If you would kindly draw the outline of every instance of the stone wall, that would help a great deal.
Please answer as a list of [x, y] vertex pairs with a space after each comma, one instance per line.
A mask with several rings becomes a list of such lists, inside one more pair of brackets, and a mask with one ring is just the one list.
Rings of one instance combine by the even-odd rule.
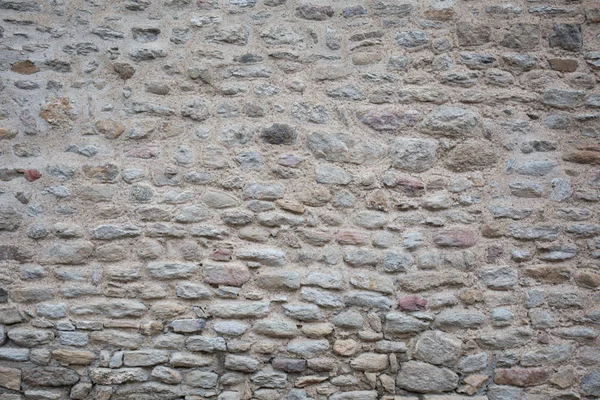
[[480, 399], [497, 400], [572, 400], [600, 398], [600, 207], [600, 94], [596, 88], [600, 72], [600, 3], [592, 1], [398, 0], [87, 0], [0, 0], [0, 399], [193, 400], [417, 400]]

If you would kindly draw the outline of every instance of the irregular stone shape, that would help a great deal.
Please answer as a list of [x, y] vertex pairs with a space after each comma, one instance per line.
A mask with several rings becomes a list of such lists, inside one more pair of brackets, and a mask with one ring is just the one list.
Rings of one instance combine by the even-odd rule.
[[296, 324], [289, 321], [282, 320], [278, 319], [264, 319], [255, 323], [253, 327], [253, 331], [265, 336], [279, 338], [292, 338], [296, 336], [298, 332], [297, 331]]
[[554, 240], [558, 237], [559, 233], [558, 228], [552, 227], [526, 227], [515, 225], [510, 225], [508, 235], [514, 238], [521, 240]]
[[251, 357], [235, 355], [231, 354], [227, 354], [225, 358], [225, 368], [235, 371], [246, 372], [253, 372], [258, 370], [260, 363], [259, 361]]
[[289, 125], [276, 123], [269, 127], [263, 128], [260, 136], [262, 140], [266, 143], [276, 145], [292, 145], [296, 142], [298, 135], [295, 129]]
[[62, 243], [58, 243], [52, 244], [42, 249], [40, 257], [40, 262], [44, 264], [83, 264], [93, 252], [93, 245], [88, 242], [74, 242]]
[[386, 354], [368, 353], [362, 353], [357, 357], [351, 360], [350, 365], [355, 370], [369, 372], [376, 372], [383, 371], [387, 369], [389, 365], [388, 357]]
[[464, 21], [459, 21], [456, 26], [456, 32], [458, 39], [458, 44], [461, 46], [477, 46], [485, 44], [491, 40], [491, 31], [489, 26], [485, 25], [477, 25], [470, 22]]
[[204, 263], [202, 271], [204, 282], [213, 285], [225, 285], [239, 287], [251, 279], [250, 273], [247, 267], [243, 265], [233, 264], [214, 264]]
[[57, 349], [57, 350], [52, 351], [52, 356], [60, 363], [64, 365], [89, 365], [95, 360], [96, 356], [93, 352], [84, 350]]
[[0, 206], [0, 231], [14, 231], [19, 228], [23, 218], [22, 214], [18, 212], [15, 208], [6, 206]]
[[303, 4], [296, 8], [296, 16], [303, 19], [317, 21], [323, 21], [328, 19], [332, 17], [334, 13], [333, 7], [329, 6], [321, 6], [310, 4]]
[[445, 158], [445, 165], [448, 170], [455, 172], [465, 172], [485, 170], [494, 166], [499, 162], [499, 152], [492, 147], [491, 143], [484, 143], [473, 141], [468, 141], [456, 146]]
[[442, 247], [453, 247], [466, 248], [474, 246], [477, 242], [477, 238], [475, 232], [469, 229], [448, 229], [434, 236], [434, 243]]
[[16, 368], [11, 368], [4, 366], [0, 366], [0, 387], [12, 390], [17, 390], [17, 391], [21, 389], [21, 370]]
[[209, 389], [217, 387], [218, 376], [219, 377], [216, 373], [212, 372], [194, 370], [187, 373], [186, 378], [186, 383], [191, 386]]
[[482, 313], [475, 311], [462, 311], [446, 310], [437, 315], [435, 322], [435, 326], [443, 330], [466, 329], [473, 329], [485, 324], [487, 321], [486, 317]]
[[284, 314], [290, 318], [296, 319], [300, 321], [318, 321], [323, 319], [323, 315], [320, 310], [318, 306], [314, 304], [299, 304], [290, 303], [283, 305]]
[[320, 340], [298, 339], [292, 339], [286, 347], [287, 351], [288, 351], [297, 355], [304, 358], [313, 358], [328, 351], [330, 348], [329, 342], [324, 339]]
[[576, 145], [565, 152], [562, 157], [564, 161], [572, 162], [574, 163], [583, 164], [600, 165], [600, 146], [596, 145], [589, 143], [591, 144], [582, 144]]
[[542, 99], [542, 103], [551, 107], [561, 109], [571, 109], [576, 107], [582, 104], [585, 96], [585, 91], [578, 91], [558, 89], [549, 89], [544, 92]]
[[427, 115], [419, 125], [419, 129], [423, 132], [427, 134], [442, 136], [455, 137], [471, 136], [476, 133], [480, 123], [478, 115], [472, 110], [456, 107], [450, 107], [444, 106], [436, 109], [431, 113]]
[[552, 371], [546, 368], [516, 368], [506, 369], [498, 368], [495, 372], [495, 376], [494, 380], [496, 384], [507, 385], [522, 387], [536, 386], [545, 383], [550, 378]]
[[151, 375], [156, 379], [164, 383], [169, 384], [177, 384], [182, 381], [182, 377], [180, 372], [171, 368], [166, 367], [162, 366], [156, 366], [152, 371]]
[[290, 373], [299, 373], [303, 372], [306, 368], [306, 364], [307, 364], [306, 360], [282, 357], [276, 357], [271, 361], [271, 365], [276, 369], [282, 370], [282, 371]]
[[550, 47], [557, 47], [563, 50], [572, 51], [580, 51], [582, 47], [583, 43], [581, 28], [580, 24], [568, 24], [560, 23], [554, 25], [553, 31], [549, 38], [549, 43]]
[[281, 250], [277, 248], [245, 248], [237, 250], [236, 254], [238, 259], [250, 261], [259, 263], [268, 266], [272, 266], [277, 267], [285, 265], [286, 260], [285, 253]]
[[30, 386], [54, 387], [69, 386], [73, 385], [78, 382], [80, 378], [76, 371], [68, 368], [60, 367], [40, 367], [23, 371], [23, 383]]
[[462, 341], [452, 335], [437, 331], [427, 331], [420, 335], [416, 343], [414, 357], [422, 361], [437, 365], [451, 366], [456, 363], [462, 352]]
[[90, 370], [90, 377], [93, 383], [104, 385], [118, 385], [130, 382], [146, 382], [149, 378], [149, 373], [145, 370], [141, 368], [121, 368], [117, 369], [101, 368], [94, 368]]
[[377, 131], [388, 131], [393, 132], [403, 128], [413, 126], [418, 122], [420, 114], [418, 111], [414, 110], [403, 111], [395, 110], [370, 110], [372, 111], [360, 112], [358, 114], [359, 120], [364, 124]]
[[101, 315], [114, 318], [140, 317], [146, 313], [147, 308], [143, 303], [133, 300], [101, 300], [79, 305], [74, 305], [70, 307], [70, 311], [75, 315]]
[[384, 332], [391, 334], [412, 334], [420, 332], [427, 329], [430, 325], [429, 322], [420, 320], [412, 316], [403, 313], [395, 312], [390, 312], [385, 315]]
[[495, 332], [481, 332], [477, 341], [482, 348], [492, 349], [496, 350], [513, 348], [521, 346], [530, 341], [532, 335], [531, 331], [523, 329], [518, 329], [514, 330], [507, 330]]
[[342, 133], [331, 134], [327, 133], [315, 132], [309, 136], [307, 145], [315, 158], [336, 162], [343, 162], [355, 164], [369, 164], [373, 163], [387, 155], [387, 147], [378, 141], [374, 140], [367, 142], [360, 141], [350, 135]]
[[354, 178], [353, 176], [342, 168], [330, 165], [320, 164], [315, 169], [315, 178], [318, 183], [325, 184], [344, 185], [348, 185]]
[[128, 351], [124, 352], [123, 361], [123, 365], [128, 367], [132, 367], [151, 366], [168, 362], [169, 358], [168, 353], [162, 350], [140, 350], [136, 351]]
[[335, 393], [329, 397], [329, 400], [378, 400], [378, 392], [374, 390], [370, 391], [351, 391], [341, 392]]
[[561, 364], [567, 361], [572, 352], [571, 346], [565, 345], [554, 345], [527, 352], [521, 356], [520, 364], [525, 367], [542, 366]]
[[281, 372], [275, 371], [266, 370], [262, 370], [253, 374], [250, 378], [253, 383], [261, 387], [272, 388], [285, 388], [287, 383], [287, 374]]
[[202, 352], [211, 353], [219, 351], [226, 351], [226, 344], [225, 339], [218, 337], [214, 338], [202, 336], [189, 336], [186, 341], [186, 348], [191, 351], [197, 351]]
[[215, 317], [240, 319], [249, 318], [261, 318], [266, 316], [269, 311], [269, 302], [217, 302], [209, 305], [207, 312]]
[[155, 278], [162, 279], [177, 279], [188, 278], [194, 275], [199, 268], [198, 264], [170, 262], [150, 262], [147, 266], [148, 273]]
[[583, 394], [589, 396], [593, 396], [595, 397], [600, 396], [600, 372], [595, 371], [587, 374], [582, 378], [581, 383], [581, 389]]
[[38, 347], [52, 342], [55, 336], [53, 332], [37, 329], [32, 329], [24, 327], [22, 328], [18, 328], [12, 329], [8, 331], [8, 337], [16, 344], [23, 347]]
[[422, 139], [417, 139], [397, 138], [393, 143], [391, 147], [391, 153], [392, 167], [411, 172], [422, 172], [431, 168], [436, 160], [436, 154], [438, 147], [438, 141]]
[[440, 368], [430, 364], [416, 361], [409, 361], [401, 365], [401, 370], [397, 376], [397, 387], [411, 391], [421, 393], [439, 393], [454, 390], [458, 385], [458, 376], [450, 370], [445, 368]]
[[481, 272], [481, 279], [489, 288], [499, 290], [508, 290], [512, 288], [517, 282], [518, 278], [518, 272], [516, 269], [508, 267], [501, 267], [497, 268], [492, 268], [486, 269]]

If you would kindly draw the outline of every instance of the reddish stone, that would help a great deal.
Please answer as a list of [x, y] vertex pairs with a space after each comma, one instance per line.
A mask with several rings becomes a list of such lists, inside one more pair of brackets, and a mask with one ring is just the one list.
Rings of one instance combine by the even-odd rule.
[[600, 145], [592, 144], [581, 144], [563, 154], [563, 160], [575, 163], [583, 164], [600, 165]]
[[443, 231], [434, 237], [434, 243], [439, 246], [446, 247], [458, 247], [463, 248], [470, 247], [476, 244], [477, 240], [475, 232], [469, 229], [449, 229], [444, 231]]
[[125, 157], [134, 158], [144, 159], [148, 159], [157, 158], [159, 155], [159, 149], [155, 147], [143, 146], [139, 146], [127, 149], [124, 153]]
[[408, 311], [416, 311], [423, 310], [427, 309], [428, 300], [417, 295], [408, 295], [398, 300], [398, 308]]
[[408, 194], [413, 195], [417, 194], [420, 191], [424, 190], [425, 186], [424, 182], [412, 179], [409, 179], [406, 178], [398, 180], [397, 184], [402, 190]]
[[119, 174], [119, 169], [116, 165], [108, 163], [103, 165], [97, 166], [84, 165], [82, 168], [85, 176], [88, 178], [98, 180], [96, 181], [107, 183], [111, 183], [116, 182], [117, 178]]
[[210, 257], [212, 260], [219, 261], [228, 261], [232, 260], [233, 250], [229, 249], [217, 249], [215, 250], [214, 250]]
[[24, 75], [30, 75], [39, 72], [40, 70], [32, 61], [28, 60], [24, 60], [16, 63], [11, 66], [11, 71]]
[[551, 375], [551, 370], [544, 368], [512, 368], [510, 369], [496, 369], [495, 374], [495, 378], [494, 380], [496, 384], [505, 385], [509, 385], [521, 387], [527, 387], [540, 385], [548, 381]]
[[369, 236], [361, 232], [353, 231], [339, 231], [336, 235], [336, 240], [339, 244], [344, 245], [364, 245], [369, 243]]
[[359, 113], [359, 120], [364, 124], [377, 131], [395, 131], [402, 127], [413, 126], [418, 122], [420, 114], [417, 110], [399, 111], [388, 111], [382, 110], [380, 111], [372, 110], [367, 112]]
[[40, 171], [34, 169], [30, 169], [28, 170], [23, 170], [24, 175], [27, 180], [31, 182], [32, 182], [40, 178], [42, 176], [41, 175]]
[[554, 58], [548, 60], [550, 67], [554, 70], [565, 72], [574, 72], [578, 69], [578, 64], [576, 60], [572, 59], [560, 59]]
[[209, 264], [204, 265], [203, 274], [204, 282], [213, 285], [223, 285], [239, 287], [251, 279], [249, 270], [245, 265], [237, 264]]

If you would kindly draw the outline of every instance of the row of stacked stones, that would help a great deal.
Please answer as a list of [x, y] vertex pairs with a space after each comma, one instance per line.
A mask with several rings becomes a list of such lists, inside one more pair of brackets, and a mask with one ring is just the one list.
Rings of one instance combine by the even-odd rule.
[[597, 1], [373, 0], [0, 0], [0, 400], [50, 399], [173, 400], [572, 400], [600, 398], [600, 132], [600, 5]]

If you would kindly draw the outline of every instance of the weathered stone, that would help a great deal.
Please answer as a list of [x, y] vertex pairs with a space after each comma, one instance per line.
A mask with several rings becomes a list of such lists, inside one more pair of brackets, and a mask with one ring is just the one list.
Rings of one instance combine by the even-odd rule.
[[419, 125], [420, 130], [427, 134], [454, 137], [471, 136], [475, 134], [480, 122], [476, 113], [471, 110], [455, 107], [440, 107], [425, 117]]
[[17, 391], [21, 389], [21, 376], [22, 374], [20, 369], [7, 367], [8, 366], [0, 366], [0, 387], [12, 390], [17, 390]]
[[560, 23], [554, 25], [553, 32], [549, 38], [549, 43], [550, 47], [557, 47], [563, 50], [572, 51], [580, 51], [583, 43], [581, 30], [581, 26], [578, 24], [566, 24]]
[[437, 142], [432, 140], [418, 139], [396, 139], [393, 143], [391, 149], [392, 166], [396, 168], [412, 172], [422, 172], [432, 167], [436, 159], [436, 153], [438, 146]]
[[410, 391], [421, 393], [439, 393], [455, 389], [458, 385], [458, 376], [450, 370], [445, 368], [440, 368], [429, 364], [416, 361], [409, 361], [401, 365], [401, 370], [397, 376], [397, 386]]
[[429, 331], [420, 335], [415, 347], [415, 357], [422, 361], [437, 365], [453, 366], [461, 355], [462, 341], [451, 335], [437, 331]]
[[508, 385], [521, 387], [536, 386], [544, 383], [549, 379], [551, 372], [549, 369], [541, 368], [523, 368], [501, 369], [500, 368], [496, 370], [495, 380], [494, 378], [495, 383], [502, 385]]
[[80, 378], [76, 371], [68, 368], [58, 367], [42, 367], [38, 368], [34, 368], [23, 372], [23, 383], [32, 386], [55, 387], [70, 386], [78, 382]]

